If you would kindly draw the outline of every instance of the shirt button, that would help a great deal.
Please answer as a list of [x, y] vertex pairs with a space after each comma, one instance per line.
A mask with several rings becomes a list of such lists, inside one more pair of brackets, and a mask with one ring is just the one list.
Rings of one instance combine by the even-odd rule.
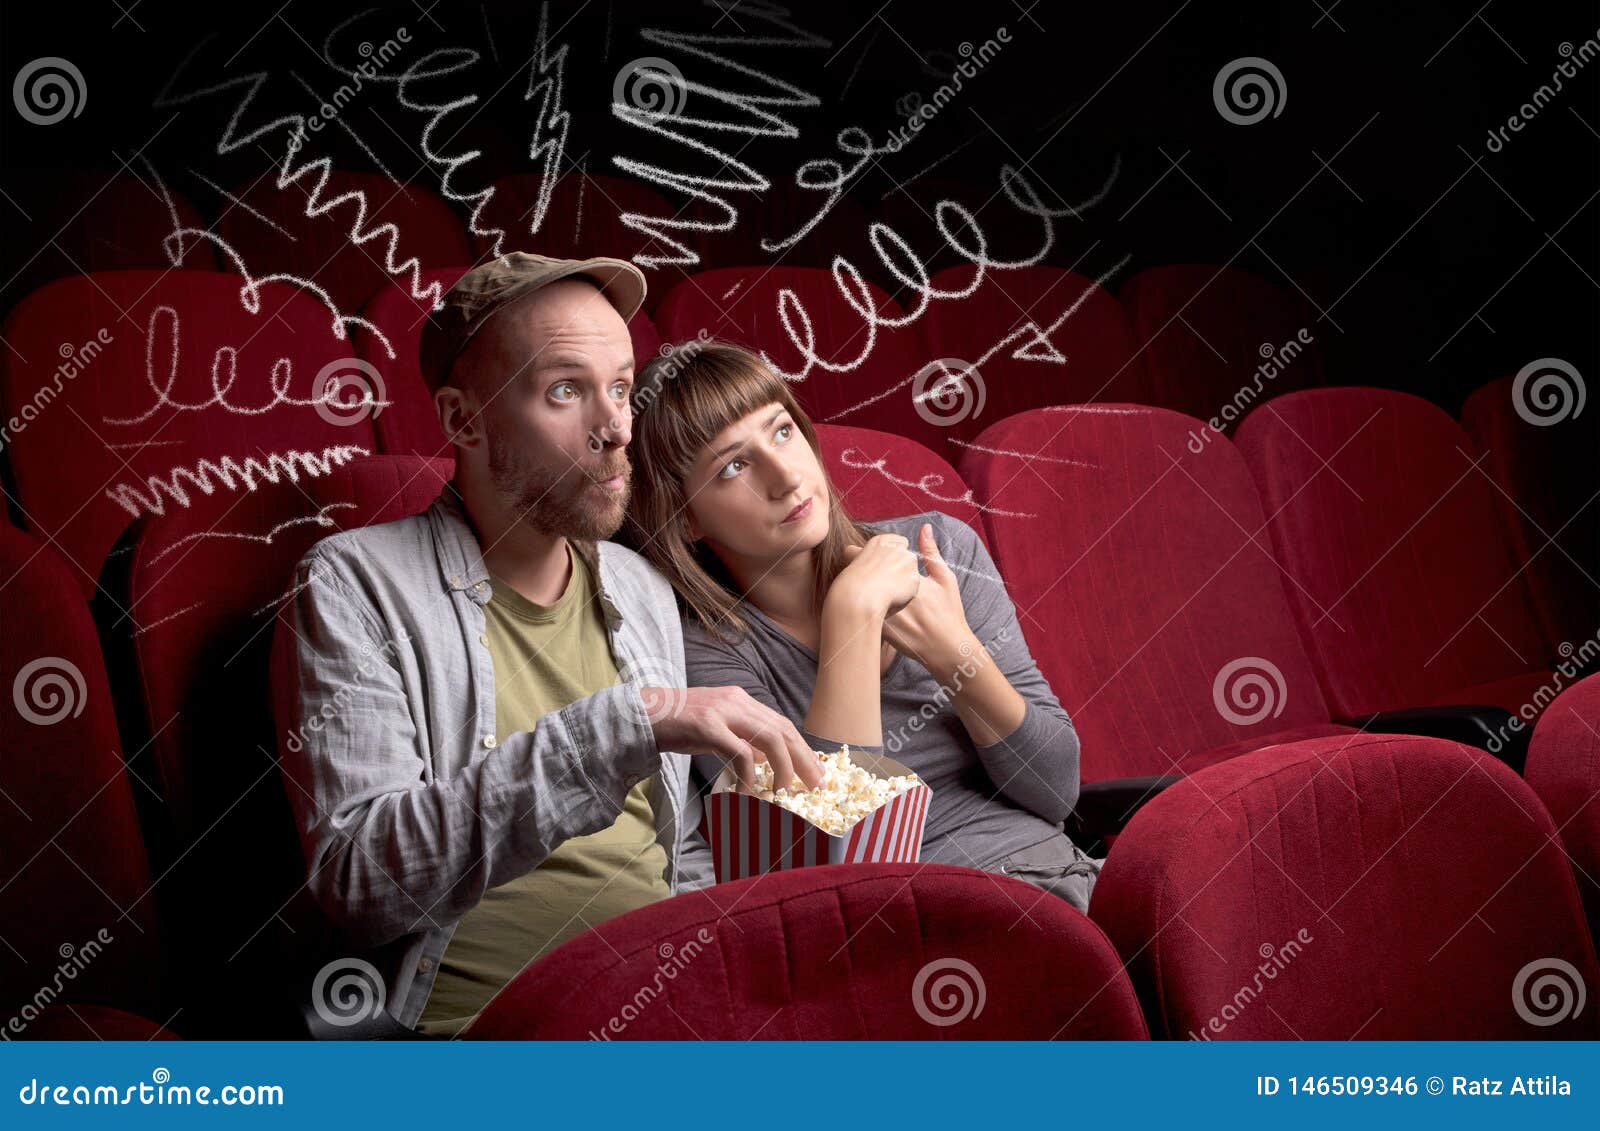
[[487, 646], [488, 642], [487, 634], [479, 634], [479, 637], [478, 637], [480, 644]]
[[450, 579], [452, 586], [459, 586], [463, 583], [461, 578], [458, 574], [457, 576], [452, 576]]
[[626, 789], [630, 790], [634, 788], [641, 780], [638, 775], [630, 774], [624, 778], [624, 785]]
[[484, 747], [493, 749], [497, 744], [497, 741], [494, 735], [488, 734], [483, 737], [482, 742]]
[[425, 974], [431, 971], [434, 965], [433, 960], [427, 957], [424, 957], [419, 960], [418, 967], [418, 971]]

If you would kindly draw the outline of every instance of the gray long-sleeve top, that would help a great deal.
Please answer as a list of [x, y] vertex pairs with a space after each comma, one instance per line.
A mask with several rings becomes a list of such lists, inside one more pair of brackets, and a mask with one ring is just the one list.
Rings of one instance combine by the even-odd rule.
[[[903, 535], [915, 546], [921, 524], [931, 522], [941, 554], [956, 574], [969, 625], [1028, 706], [1017, 730], [991, 746], [977, 747], [952, 705], [949, 694], [924, 667], [903, 654], [896, 657], [881, 682], [883, 746], [862, 748], [887, 754], [915, 771], [933, 791], [922, 851], [922, 860], [980, 868], [1056, 834], [1075, 804], [1079, 786], [1079, 744], [1074, 728], [1029, 653], [1007, 593], [983, 542], [965, 523], [939, 512], [929, 513], [871, 523], [878, 531]], [[686, 669], [691, 686], [737, 686], [790, 718], [818, 750], [835, 750], [839, 742], [803, 731], [817, 676], [818, 656], [747, 602], [739, 607], [750, 628], [742, 638], [724, 642], [687, 617], [684, 624]], [[701, 793], [723, 764], [696, 757], [693, 767]]]

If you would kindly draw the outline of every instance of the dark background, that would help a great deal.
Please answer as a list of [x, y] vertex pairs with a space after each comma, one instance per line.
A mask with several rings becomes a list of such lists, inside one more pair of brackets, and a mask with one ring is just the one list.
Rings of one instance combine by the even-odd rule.
[[[809, 158], [835, 155], [834, 132], [858, 124], [880, 138], [902, 122], [895, 103], [909, 92], [931, 98], [964, 40], [978, 45], [1006, 26], [1012, 41], [903, 152], [886, 157], [850, 190], [870, 209], [914, 177], [965, 180], [994, 191], [1002, 163], [1023, 167], [1063, 201], [1082, 199], [1101, 186], [1119, 155], [1121, 170], [1107, 200], [1062, 228], [1070, 245], [1051, 258], [1094, 278], [1128, 254], [1132, 259], [1106, 283], [1113, 290], [1146, 265], [1171, 262], [1233, 263], [1297, 290], [1313, 307], [1331, 382], [1408, 388], [1455, 410], [1469, 391], [1538, 357], [1557, 356], [1592, 374], [1600, 357], [1594, 315], [1600, 258], [1595, 197], [1600, 187], [1600, 65], [1590, 63], [1497, 154], [1486, 150], [1487, 136], [1555, 73], [1560, 43], [1581, 44], [1600, 30], [1597, 4], [1476, 4], [1304, 2], [1070, 5], [1048, 1], [942, 6], [874, 2], [800, 7], [793, 19], [831, 47], [734, 50], [820, 98], [820, 107], [785, 111], [799, 137], [753, 139], [740, 156], [776, 180]], [[286, 4], [198, 6], [119, 0], [112, 4], [6, 4], [0, 48], [6, 75], [39, 55], [65, 55], [84, 72], [89, 92], [82, 115], [44, 129], [0, 114], [0, 184], [13, 201], [62, 170], [118, 170], [141, 154], [211, 216], [223, 202], [187, 170], [229, 187], [270, 168], [268, 149], [216, 157], [216, 142], [239, 99], [235, 90], [166, 110], [153, 104], [189, 53], [184, 90], [264, 70], [252, 120], [315, 107], [299, 80], [326, 94], [339, 80], [318, 54], [329, 30], [364, 11], [333, 48], [352, 59], [350, 42], [411, 30], [407, 59], [445, 45], [478, 53], [468, 70], [444, 80], [481, 96], [471, 121], [441, 149], [485, 151], [457, 172], [455, 184], [477, 189], [505, 172], [534, 170], [525, 152], [532, 109], [523, 99], [541, 7], [531, 3], [410, 3], [371, 8], [294, 0]], [[615, 173], [614, 156], [650, 157], [654, 140], [609, 115], [613, 78], [632, 58], [682, 55], [643, 40], [645, 26], [731, 35], [762, 35], [761, 5], [589, 3], [550, 4], [551, 42], [568, 44], [566, 101], [575, 114], [566, 152], [589, 172]], [[437, 187], [440, 169], [418, 158], [425, 116], [396, 105], [392, 87], [368, 87], [344, 114], [390, 174]], [[1286, 80], [1282, 113], [1249, 128], [1229, 124], [1212, 104], [1212, 79], [1228, 61], [1251, 54], [1272, 60]], [[24, 259], [50, 237], [3, 199], [8, 261]], [[337, 166], [370, 170], [376, 163], [339, 129], [320, 133]], [[699, 79], [738, 78], [709, 63]]]

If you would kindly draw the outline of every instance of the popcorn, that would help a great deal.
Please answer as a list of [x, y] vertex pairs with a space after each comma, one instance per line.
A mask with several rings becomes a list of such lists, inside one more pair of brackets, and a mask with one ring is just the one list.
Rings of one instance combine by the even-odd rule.
[[932, 792], [909, 768], [885, 756], [846, 748], [832, 754], [819, 754], [825, 780], [817, 790], [806, 790], [796, 781], [777, 787], [768, 764], [756, 764], [754, 788], [741, 786], [731, 765], [723, 769], [705, 799], [700, 828], [711, 850], [717, 883], [773, 872], [818, 865], [853, 863], [913, 863], [918, 861]]
[[833, 836], [841, 835], [857, 822], [882, 807], [899, 794], [922, 784], [914, 773], [882, 777], [852, 762], [848, 745], [832, 754], [817, 753], [824, 770], [824, 780], [821, 786], [807, 791], [797, 780], [791, 787], [773, 788], [773, 771], [768, 763], [756, 763], [754, 787], [743, 791], [764, 801], [779, 805]]

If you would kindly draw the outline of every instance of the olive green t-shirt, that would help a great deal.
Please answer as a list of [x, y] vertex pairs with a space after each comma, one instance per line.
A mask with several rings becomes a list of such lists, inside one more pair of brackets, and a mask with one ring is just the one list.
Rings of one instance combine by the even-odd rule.
[[[460, 922], [441, 960], [438, 975], [417, 1028], [429, 1034], [454, 1035], [529, 962], [597, 923], [669, 896], [665, 852], [655, 840], [654, 818], [646, 793], [647, 780], [629, 791], [622, 813], [609, 829], [563, 842], [538, 868], [489, 891]], [[486, 640], [495, 671], [496, 734], [499, 741], [517, 732], [535, 729], [541, 716], [616, 684], [619, 680], [591, 566], [570, 548], [571, 576], [564, 594], [551, 606], [539, 606], [496, 579], [486, 607]]]

